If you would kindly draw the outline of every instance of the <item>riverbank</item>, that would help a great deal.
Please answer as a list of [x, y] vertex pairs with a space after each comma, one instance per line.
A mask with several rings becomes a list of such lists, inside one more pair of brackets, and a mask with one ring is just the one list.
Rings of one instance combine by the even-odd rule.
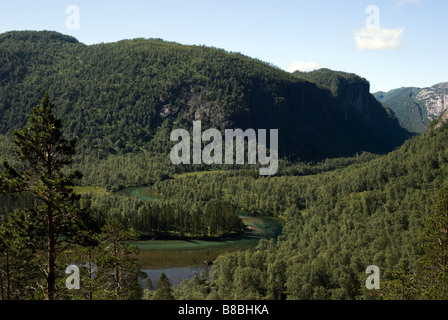
[[261, 216], [251, 216], [246, 213], [241, 213], [241, 218], [246, 226], [246, 232], [237, 236], [211, 240], [197, 239], [178, 239], [174, 240], [164, 239], [155, 239], [134, 242], [133, 244], [139, 248], [140, 252], [137, 258], [140, 264], [146, 269], [156, 269], [178, 267], [198, 267], [202, 265], [205, 260], [212, 261], [220, 254], [227, 252], [255, 248], [260, 239], [276, 238], [281, 234], [284, 222], [281, 218], [277, 218]]
[[[162, 272], [166, 274], [173, 285], [179, 283], [184, 279], [191, 278], [194, 274], [203, 271], [208, 272], [213, 266], [211, 266], [218, 256], [227, 252], [232, 252], [240, 250], [254, 250], [261, 239], [275, 239], [281, 234], [284, 223], [284, 219], [277, 217], [263, 216], [253, 215], [247, 212], [240, 212], [239, 216], [242, 220], [245, 226], [243, 232], [233, 234], [217, 238], [203, 237], [171, 237], [163, 235], [149, 237], [133, 243], [140, 251], [136, 258], [138, 263], [142, 266], [142, 271], [146, 273], [150, 278], [153, 284], [157, 283], [158, 278]], [[120, 191], [121, 193], [132, 197], [136, 197], [144, 201], [157, 201], [161, 199], [160, 195], [155, 194], [149, 187], [138, 187]]]

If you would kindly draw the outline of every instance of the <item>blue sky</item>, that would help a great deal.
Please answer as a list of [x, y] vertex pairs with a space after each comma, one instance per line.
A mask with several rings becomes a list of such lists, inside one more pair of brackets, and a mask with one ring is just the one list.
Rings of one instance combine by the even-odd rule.
[[[307, 70], [323, 67], [357, 74], [370, 80], [371, 92], [384, 91], [404, 86], [428, 87], [440, 82], [448, 82], [448, 64], [446, 60], [448, 49], [447, 33], [448, 29], [448, 0], [316, 0], [312, 1], [290, 0], [227, 0], [223, 1], [185, 0], [146, 1], [140, 0], [114, 1], [75, 0], [39, 1], [0, 0], [0, 33], [13, 30], [52, 30], [71, 35], [86, 44], [115, 41], [139, 37], [150, 38], [159, 38], [180, 43], [212, 46], [244, 54], [273, 64], [285, 70]], [[67, 10], [70, 6], [75, 6], [77, 11]]]

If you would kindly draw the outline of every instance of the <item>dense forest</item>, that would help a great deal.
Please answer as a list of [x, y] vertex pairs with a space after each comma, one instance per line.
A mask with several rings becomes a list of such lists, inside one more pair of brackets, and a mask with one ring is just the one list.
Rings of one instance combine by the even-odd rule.
[[428, 111], [424, 103], [416, 98], [421, 89], [412, 87], [405, 87], [403, 88], [395, 89], [388, 92], [377, 92], [373, 94], [378, 100], [393, 110], [399, 120], [401, 126], [411, 132], [421, 133], [425, 131], [430, 119], [428, 116]]
[[224, 237], [240, 234], [246, 229], [239, 216], [239, 211], [237, 207], [216, 199], [198, 201], [190, 198], [165, 200], [150, 202], [145, 202], [126, 196], [114, 194], [107, 194], [96, 196], [91, 193], [87, 193], [82, 196], [81, 203], [96, 213], [100, 221], [112, 217], [127, 229], [133, 229], [139, 233], [140, 239], [151, 238], [181, 238], [208, 239]]
[[[202, 46], [188, 46], [156, 39], [137, 39], [87, 46], [68, 36], [48, 31], [36, 32], [7, 32], [0, 35], [0, 134], [4, 135], [24, 126], [32, 107], [48, 92], [57, 106], [56, 115], [64, 121], [64, 131], [68, 137], [78, 137], [78, 161], [89, 155], [102, 161], [112, 155], [120, 157], [130, 154], [149, 153], [165, 153], [170, 151], [169, 135], [173, 128], [191, 129], [192, 120], [201, 120], [203, 128], [279, 129], [279, 154], [294, 160], [313, 160], [339, 156], [350, 156], [357, 152], [388, 152], [401, 144], [410, 135], [399, 126], [397, 119], [370, 94], [368, 81], [359, 77], [338, 72], [319, 73], [313, 79], [320, 77], [326, 86], [319, 85], [301, 76], [294, 75], [257, 60], [239, 54]], [[339, 87], [336, 95], [334, 87]]]
[[[262, 212], [270, 212], [284, 215], [287, 221], [283, 235], [276, 241], [261, 241], [257, 251], [230, 253], [219, 257], [215, 265], [211, 284], [198, 277], [184, 283], [178, 294], [180, 298], [196, 297], [219, 299], [239, 299], [246, 297], [257, 299], [426, 299], [446, 299], [447, 289], [442, 285], [436, 289], [434, 272], [446, 278], [446, 207], [435, 205], [439, 202], [446, 203], [446, 193], [439, 194], [439, 190], [445, 188], [448, 171], [447, 135], [448, 129], [445, 125], [441, 130], [430, 130], [419, 136], [409, 140], [399, 149], [385, 156], [362, 163], [350, 165], [346, 169], [305, 176], [289, 176], [266, 178], [241, 177], [237, 179], [226, 179], [226, 183], [222, 183], [223, 193], [229, 195], [229, 200]], [[373, 264], [381, 268], [382, 290], [371, 291], [364, 289], [365, 267]], [[212, 186], [216, 176], [206, 175], [198, 186]], [[428, 268], [428, 245], [427, 238], [429, 229], [435, 231], [429, 249], [432, 259]], [[434, 224], [438, 210], [442, 220]], [[427, 270], [432, 270], [433, 274], [428, 277]], [[434, 270], [437, 263], [441, 269]]]
[[[446, 299], [447, 243], [446, 233], [448, 158], [448, 124], [435, 128], [435, 121], [420, 135], [414, 137], [397, 126], [396, 117], [368, 93], [368, 81], [357, 76], [324, 69], [316, 72], [289, 74], [265, 63], [214, 48], [184, 46], [159, 40], [136, 39], [87, 47], [73, 38], [52, 32], [18, 32], [0, 35], [0, 156], [0, 279], [1, 299], [338, 299]], [[261, 240], [256, 249], [223, 254], [215, 259], [210, 276], [198, 275], [171, 288], [164, 274], [155, 289], [140, 286], [145, 277], [135, 260], [136, 250], [128, 242], [155, 237], [194, 238], [228, 237], [245, 231], [238, 215], [240, 210], [252, 214], [280, 217], [285, 221], [283, 232], [277, 239]], [[255, 165], [214, 165], [174, 166], [169, 159], [169, 133], [174, 126], [190, 123], [196, 116], [218, 128], [237, 125], [269, 127], [277, 125], [300, 140], [281, 140], [290, 153], [283, 153], [276, 176], [260, 176]], [[79, 261], [83, 284], [82, 289], [66, 291], [64, 270], [56, 266], [66, 265], [68, 261]], [[381, 290], [367, 290], [364, 285], [368, 265], [377, 265], [381, 271]], [[126, 187], [144, 186], [159, 197], [157, 201], [147, 202], [126, 195]], [[103, 187], [101, 195], [91, 192], [75, 193], [76, 187], [94, 187]], [[202, 172], [197, 175], [181, 175], [187, 171]]]
[[[431, 128], [420, 136], [409, 139], [399, 149], [384, 156], [364, 154], [354, 158], [336, 159], [314, 166], [288, 164], [292, 171], [284, 170], [281, 176], [261, 177], [246, 169], [187, 176], [180, 179], [162, 179], [152, 184], [152, 189], [164, 198], [197, 204], [197, 211], [190, 211], [190, 218], [201, 211], [214, 213], [224, 220], [226, 207], [231, 218], [235, 208], [263, 214], [282, 216], [287, 220], [283, 233], [277, 240], [261, 240], [256, 250], [224, 254], [215, 261], [210, 279], [197, 276], [171, 289], [173, 297], [180, 299], [339, 299], [436, 298], [445, 297], [446, 291], [430, 284], [433, 279], [425, 277], [428, 268], [424, 268], [425, 257], [433, 262], [440, 258], [440, 253], [426, 256], [428, 230], [437, 231], [427, 225], [435, 218], [438, 210], [443, 219], [446, 208], [437, 204], [446, 200], [444, 193], [438, 191], [444, 188], [448, 171], [447, 135], [448, 127], [444, 125], [437, 129]], [[135, 237], [163, 230], [157, 213], [170, 210], [173, 226], [181, 226], [182, 213], [164, 201], [147, 204], [113, 191], [103, 196], [85, 195], [80, 200], [80, 207], [96, 213], [96, 220], [105, 225], [111, 224], [125, 232], [132, 229]], [[21, 269], [33, 266], [29, 262], [19, 268], [24, 255], [33, 256], [33, 250], [28, 251], [19, 243], [6, 241], [15, 249], [8, 254], [9, 266], [15, 265], [14, 278], [10, 278], [10, 291], [15, 281], [23, 281]], [[383, 286], [381, 291], [369, 291], [362, 287], [365, 267], [372, 264], [380, 266]], [[4, 239], [9, 239], [15, 222], [7, 215], [3, 220]], [[16, 206], [13, 198], [8, 197], [1, 209], [8, 210]], [[212, 230], [198, 228], [193, 234], [203, 236]], [[92, 284], [90, 295], [102, 291]], [[10, 167], [6, 166], [3, 173], [14, 174]], [[2, 270], [5, 270], [5, 254], [1, 260]], [[15, 294], [25, 294], [17, 286]], [[104, 298], [116, 298], [113, 292]], [[441, 269], [442, 275], [446, 270], [446, 262]], [[154, 297], [148, 293], [146, 288], [143, 296]], [[132, 239], [129, 235], [118, 239]], [[224, 207], [220, 202], [230, 204]], [[81, 248], [74, 251], [83, 252]]]

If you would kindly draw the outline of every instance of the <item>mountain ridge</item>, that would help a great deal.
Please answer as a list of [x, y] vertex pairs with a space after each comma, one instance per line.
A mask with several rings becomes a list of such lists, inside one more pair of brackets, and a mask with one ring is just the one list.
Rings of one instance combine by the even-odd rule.
[[[44, 93], [48, 91], [58, 109], [56, 114], [62, 118], [68, 136], [78, 136], [81, 154], [94, 154], [101, 159], [111, 154], [123, 154], [146, 150], [165, 153], [169, 152], [169, 131], [181, 127], [191, 129], [192, 120], [202, 120], [204, 128], [213, 127], [221, 129], [231, 127], [262, 129], [278, 128], [280, 152], [282, 156], [309, 160], [348, 155], [363, 152], [386, 153], [398, 146], [410, 135], [400, 127], [394, 115], [375, 100], [368, 90], [368, 82], [360, 77], [327, 70], [298, 76], [238, 53], [202, 46], [183, 45], [158, 39], [133, 39], [104, 44], [86, 45], [69, 36], [50, 31], [16, 31], [0, 35], [0, 134], [5, 134], [25, 125], [30, 109], [39, 102]], [[315, 80], [323, 74], [332, 76], [329, 86]]]
[[396, 113], [400, 123], [404, 128], [411, 132], [420, 133], [426, 130], [430, 122], [440, 117], [448, 107], [448, 82], [442, 82], [429, 87], [422, 88], [416, 87], [403, 87], [391, 90], [387, 92], [380, 91], [373, 93], [377, 100], [384, 104]]

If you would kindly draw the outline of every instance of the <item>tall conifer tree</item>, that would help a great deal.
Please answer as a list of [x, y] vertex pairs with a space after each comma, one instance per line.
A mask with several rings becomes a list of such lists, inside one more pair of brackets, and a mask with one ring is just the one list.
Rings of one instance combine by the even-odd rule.
[[55, 300], [56, 272], [56, 261], [58, 254], [64, 251], [73, 243], [86, 236], [90, 220], [87, 211], [81, 209], [75, 204], [80, 197], [73, 192], [72, 188], [75, 179], [82, 178], [78, 171], [66, 173], [63, 169], [72, 162], [72, 157], [75, 153], [75, 147], [76, 139], [70, 140], [63, 139], [61, 122], [55, 116], [53, 111], [54, 106], [50, 101], [49, 95], [45, 94], [40, 104], [32, 109], [32, 113], [28, 121], [28, 125], [19, 131], [14, 131], [14, 141], [17, 147], [17, 154], [25, 169], [21, 171], [10, 167], [8, 163], [4, 163], [5, 169], [1, 176], [0, 183], [0, 189], [4, 193], [30, 192], [37, 201], [31, 210], [32, 214], [30, 217], [35, 220], [35, 226], [40, 229], [41, 238], [34, 239], [37, 247], [45, 248], [47, 253], [46, 278], [46, 299]]

